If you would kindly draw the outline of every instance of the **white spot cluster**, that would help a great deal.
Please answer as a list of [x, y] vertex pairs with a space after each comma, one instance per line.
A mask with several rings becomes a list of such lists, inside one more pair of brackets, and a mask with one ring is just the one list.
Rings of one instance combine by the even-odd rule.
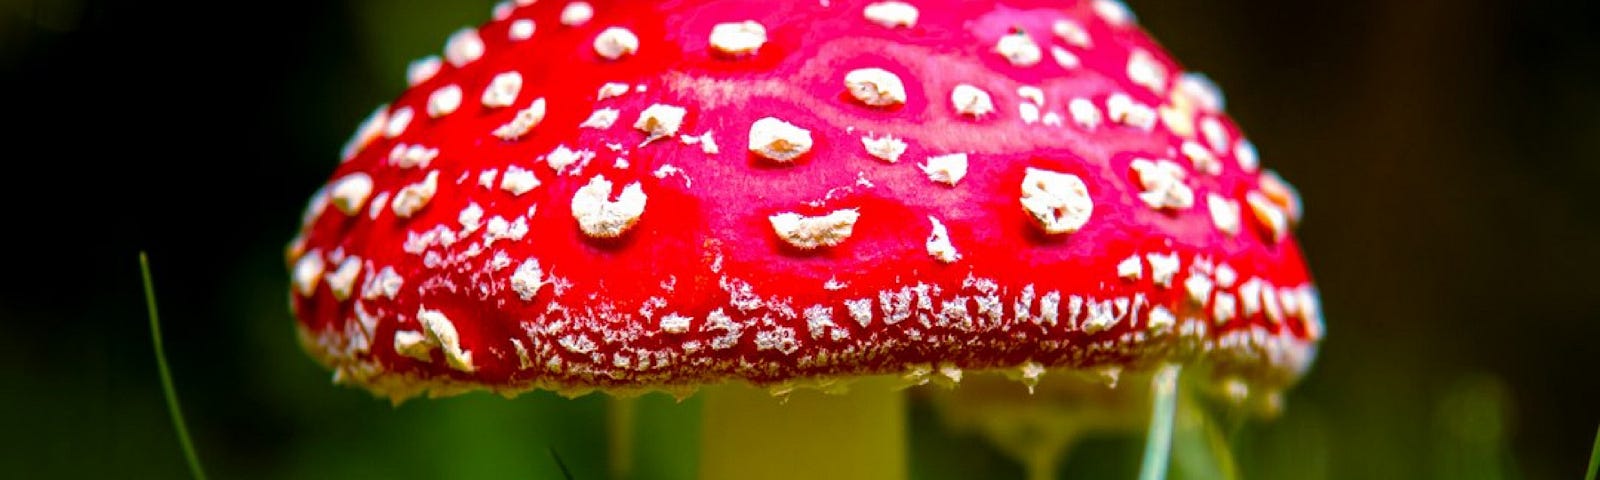
[[521, 138], [542, 122], [546, 114], [546, 102], [544, 98], [537, 98], [530, 106], [518, 111], [512, 120], [495, 129], [492, 134], [496, 137], [506, 141], [514, 141]]
[[1125, 26], [1135, 21], [1135, 17], [1132, 11], [1121, 0], [1094, 0], [1093, 7], [1096, 14], [1111, 24], [1118, 26]]
[[436, 55], [429, 55], [410, 62], [407, 67], [406, 74], [408, 85], [411, 88], [426, 82], [436, 76], [442, 67], [443, 60]]
[[660, 328], [667, 333], [678, 334], [688, 333], [693, 318], [676, 313], [668, 313], [662, 317], [659, 323]]
[[1237, 162], [1241, 169], [1246, 172], [1253, 173], [1258, 172], [1260, 165], [1258, 152], [1253, 143], [1248, 140], [1242, 139], [1236, 143], [1234, 150], [1234, 155]]
[[440, 88], [434, 91], [429, 97], [427, 104], [427, 112], [431, 118], [438, 118], [454, 112], [461, 106], [463, 95], [461, 87], [455, 84], [451, 84]]
[[905, 2], [892, 1], [869, 3], [863, 10], [863, 17], [871, 22], [887, 28], [895, 28], [899, 27], [908, 28], [914, 27], [918, 19], [919, 13], [917, 8]]
[[1274, 171], [1269, 169], [1262, 172], [1259, 177], [1259, 184], [1260, 190], [1264, 196], [1283, 211], [1290, 225], [1298, 224], [1303, 213], [1298, 191]]
[[410, 330], [395, 331], [393, 342], [393, 349], [400, 355], [424, 362], [432, 362], [431, 353], [436, 344], [421, 332]]
[[1209, 277], [1202, 272], [1191, 272], [1184, 282], [1184, 289], [1188, 296], [1189, 301], [1195, 305], [1203, 307], [1209, 302], [1215, 285]]
[[872, 301], [868, 298], [862, 298], [860, 299], [850, 299], [843, 302], [852, 319], [859, 325], [864, 328], [869, 326], [873, 317], [872, 312]]
[[734, 22], [720, 23], [713, 26], [709, 39], [711, 47], [724, 54], [735, 56], [751, 55], [756, 53], [767, 41], [767, 35], [765, 27], [758, 22], [748, 20], [741, 22]]
[[466, 350], [461, 346], [458, 332], [451, 320], [439, 311], [421, 308], [417, 314], [417, 319], [427, 333], [429, 338], [438, 344], [444, 350], [446, 362], [452, 369], [470, 373], [476, 370], [472, 361], [472, 353]]
[[602, 129], [609, 129], [616, 121], [620, 115], [620, 111], [612, 108], [599, 108], [592, 112], [590, 116], [578, 126], [581, 128]]
[[880, 107], [897, 105], [905, 103], [907, 99], [907, 94], [904, 85], [899, 77], [893, 73], [880, 68], [862, 68], [853, 70], [847, 73], [844, 80], [845, 86], [854, 98], [867, 105]]
[[1159, 95], [1165, 94], [1168, 80], [1167, 68], [1149, 51], [1142, 49], [1135, 49], [1130, 54], [1126, 68], [1126, 73], [1132, 83], [1142, 86]]
[[680, 135], [680, 141], [686, 145], [699, 145], [703, 153], [710, 155], [715, 155], [720, 153], [720, 148], [715, 139], [712, 131], [707, 131], [698, 136], [688, 135]]
[[1186, 175], [1181, 166], [1169, 160], [1153, 160], [1139, 158], [1132, 161], [1131, 167], [1143, 191], [1137, 196], [1151, 208], [1181, 210], [1191, 208], [1194, 203], [1194, 193], [1184, 182]]
[[957, 261], [962, 257], [950, 240], [948, 231], [944, 224], [935, 217], [929, 215], [928, 219], [932, 225], [930, 234], [925, 243], [928, 254], [943, 263], [952, 263]]
[[430, 171], [423, 181], [405, 186], [392, 199], [391, 210], [401, 218], [409, 218], [428, 204], [437, 192], [439, 171]]
[[1213, 224], [1218, 230], [1230, 235], [1238, 235], [1240, 228], [1241, 212], [1240, 205], [1235, 201], [1213, 193], [1207, 193], [1207, 205]]
[[587, 235], [594, 238], [614, 238], [620, 236], [635, 225], [645, 210], [647, 197], [638, 181], [625, 186], [615, 201], [611, 200], [612, 183], [599, 174], [576, 191], [571, 202], [571, 210], [581, 229]]
[[951, 92], [951, 102], [957, 113], [974, 117], [979, 117], [994, 112], [995, 108], [992, 99], [988, 93], [970, 84], [958, 84]]
[[1212, 152], [1194, 141], [1185, 141], [1180, 147], [1180, 154], [1188, 160], [1197, 172], [1212, 175], [1217, 175], [1221, 173], [1222, 169], [1222, 164]]
[[1017, 30], [1017, 31], [1001, 36], [994, 47], [994, 51], [1002, 56], [1012, 65], [1018, 67], [1030, 67], [1038, 64], [1042, 58], [1042, 50], [1036, 42], [1025, 31]]
[[1175, 276], [1179, 269], [1180, 264], [1179, 259], [1176, 253], [1169, 253], [1165, 254], [1155, 253], [1148, 253], [1145, 256], [1150, 266], [1152, 280], [1157, 286], [1166, 287], [1170, 287]]
[[1106, 104], [1106, 113], [1112, 122], [1133, 127], [1148, 131], [1152, 130], [1158, 118], [1156, 111], [1147, 105], [1135, 101], [1128, 95], [1124, 93], [1115, 93], [1108, 97]]
[[510, 193], [514, 196], [520, 196], [538, 187], [541, 183], [532, 171], [513, 166], [509, 166], [501, 177], [499, 187], [503, 190]]
[[1063, 120], [1060, 114], [1053, 111], [1051, 111], [1044, 114], [1041, 120], [1044, 125], [1048, 126], [1059, 127], [1063, 125]]
[[1071, 45], [1078, 48], [1085, 49], [1092, 47], [1092, 39], [1087, 30], [1079, 23], [1075, 21], [1067, 19], [1059, 19], [1052, 23], [1052, 33], [1066, 44]]
[[481, 95], [481, 101], [484, 107], [489, 108], [509, 107], [513, 104], [521, 91], [523, 84], [523, 77], [519, 72], [509, 71], [498, 74], [494, 77]]
[[908, 146], [904, 141], [891, 135], [886, 135], [876, 138], [866, 136], [860, 137], [863, 145], [869, 155], [889, 163], [896, 163], [905, 152]]
[[1027, 387], [1031, 395], [1043, 374], [1047, 371], [1043, 365], [1029, 359], [1018, 366], [1017, 379]]
[[560, 24], [570, 27], [580, 26], [591, 20], [594, 14], [594, 9], [589, 3], [582, 1], [573, 1], [564, 6], [559, 16]]
[[1229, 134], [1226, 128], [1218, 118], [1213, 116], [1205, 116], [1199, 123], [1200, 130], [1203, 138], [1210, 147], [1218, 153], [1223, 153], [1227, 151], [1229, 144]]
[[1074, 124], [1083, 129], [1092, 131], [1100, 125], [1103, 119], [1100, 109], [1089, 100], [1084, 98], [1073, 98], [1068, 105], [1068, 111], [1073, 120]]
[[1020, 203], [1023, 209], [1046, 234], [1059, 234], [1076, 232], [1086, 224], [1093, 212], [1093, 202], [1088, 193], [1086, 186], [1077, 175], [1034, 168], [1027, 168], [1021, 187]]
[[967, 174], [969, 165], [967, 153], [953, 153], [929, 157], [924, 165], [919, 166], [931, 181], [953, 186], [960, 182]]
[[528, 259], [519, 265], [513, 272], [509, 280], [510, 287], [524, 301], [531, 301], [547, 282], [544, 278], [544, 271], [536, 259]]
[[334, 271], [327, 273], [324, 279], [335, 299], [341, 301], [348, 299], [353, 291], [356, 278], [360, 275], [362, 264], [361, 258], [352, 255], [345, 258]]
[[596, 156], [594, 152], [587, 150], [572, 150], [564, 145], [557, 146], [545, 156], [545, 162], [553, 171], [559, 174], [571, 174], [580, 171]]
[[1216, 266], [1214, 270], [1214, 277], [1217, 285], [1223, 288], [1232, 288], [1238, 279], [1238, 273], [1229, 265], [1225, 263], [1221, 263]]
[[391, 149], [388, 159], [390, 164], [398, 168], [426, 168], [440, 153], [438, 149], [419, 144], [398, 143]]
[[850, 237], [853, 232], [853, 228], [860, 216], [856, 209], [841, 209], [822, 216], [806, 216], [791, 212], [786, 212], [770, 216], [769, 221], [774, 231], [783, 241], [796, 248], [806, 250], [837, 246]]
[[599, 88], [596, 99], [602, 101], [608, 99], [622, 96], [628, 93], [630, 89], [629, 85], [625, 83], [615, 82], [607, 82]]
[[464, 27], [453, 33], [447, 40], [445, 48], [445, 59], [453, 66], [459, 68], [473, 62], [482, 57], [485, 50], [485, 46], [476, 29], [469, 27]]
[[687, 110], [678, 106], [656, 103], [646, 108], [640, 115], [633, 127], [649, 135], [649, 138], [653, 139], [671, 136], [677, 134], [683, 122]]
[[358, 126], [356, 130], [341, 149], [341, 163], [351, 159], [362, 151], [382, 134], [388, 119], [388, 105], [381, 105], [368, 115]]
[[1266, 285], [1265, 281], [1255, 277], [1252, 277], [1239, 285], [1238, 291], [1243, 315], [1248, 316], [1252, 316], [1261, 312], [1263, 306], [1262, 301], [1262, 295], [1263, 289], [1271, 290], [1273, 288]]
[[409, 126], [415, 114], [413, 109], [409, 107], [400, 107], [393, 112], [389, 117], [388, 123], [384, 127], [384, 136], [387, 138], [393, 138], [397, 137], [405, 132]]
[[1125, 320], [1132, 322], [1138, 318], [1138, 310], [1147, 305], [1147, 301], [1143, 294], [1136, 294], [1131, 297], [1117, 297], [1102, 299], [1073, 295], [1069, 297], [1068, 312], [1070, 324], [1076, 325], [1085, 332], [1092, 334], [1113, 329]]
[[529, 19], [518, 19], [511, 24], [508, 29], [508, 38], [512, 41], [523, 41], [529, 39], [535, 34], [537, 26], [533, 20]]
[[1195, 102], [1204, 110], [1213, 112], [1223, 110], [1226, 102], [1225, 96], [1217, 85], [1205, 74], [1196, 72], [1187, 72], [1180, 75], [1175, 87]]
[[1150, 311], [1146, 322], [1148, 330], [1155, 331], [1165, 331], [1171, 329], [1176, 323], [1176, 317], [1169, 309], [1164, 306], [1156, 305]]
[[355, 172], [344, 176], [334, 181], [330, 190], [330, 200], [334, 207], [347, 215], [355, 215], [359, 213], [372, 192], [373, 188], [373, 182], [370, 176], [363, 172]]
[[1074, 70], [1080, 68], [1082, 64], [1080, 58], [1075, 54], [1066, 49], [1059, 46], [1052, 46], [1050, 51], [1053, 59], [1060, 67], [1066, 70]]
[[1181, 94], [1176, 92], [1169, 97], [1168, 102], [1158, 107], [1157, 112], [1160, 119], [1174, 135], [1187, 139], [1194, 137], [1195, 106], [1192, 100]]
[[373, 276], [369, 276], [362, 289], [362, 299], [375, 299], [381, 296], [391, 300], [395, 298], [404, 284], [404, 279], [396, 272], [392, 266], [385, 266]]
[[384, 191], [375, 195], [369, 204], [367, 212], [368, 219], [376, 220], [386, 208], [390, 206], [390, 200], [391, 192]]
[[1017, 95], [1037, 106], [1043, 107], [1046, 102], [1045, 93], [1039, 87], [1028, 85], [1018, 87], [1017, 91]]
[[608, 27], [597, 36], [593, 43], [593, 50], [600, 56], [609, 60], [616, 60], [624, 56], [636, 53], [640, 46], [638, 37], [630, 30], [620, 27]]
[[1215, 298], [1212, 301], [1212, 321], [1218, 325], [1222, 325], [1236, 318], [1238, 310], [1238, 298], [1230, 293], [1220, 291], [1215, 294]]
[[1289, 220], [1283, 210], [1265, 195], [1258, 191], [1253, 191], [1246, 194], [1246, 202], [1250, 207], [1254, 217], [1263, 227], [1267, 234], [1270, 241], [1277, 242], [1287, 235]]
[[1037, 104], [1026, 102], [1018, 103], [1018, 109], [1019, 117], [1023, 120], [1025, 124], [1036, 124], [1040, 119], [1041, 112], [1040, 108]]
[[787, 163], [808, 152], [813, 147], [813, 139], [809, 131], [774, 117], [764, 117], [753, 123], [749, 133], [748, 150], [765, 158], [782, 163]]
[[1142, 276], [1143, 265], [1139, 256], [1136, 254], [1130, 256], [1119, 262], [1116, 268], [1118, 276], [1123, 279], [1129, 281], [1138, 281]]
[[807, 324], [807, 332], [812, 340], [822, 339], [826, 334], [834, 340], [840, 340], [848, 337], [848, 331], [838, 328], [832, 320], [833, 314], [833, 308], [825, 305], [812, 305], [804, 310], [803, 314]]
[[296, 291], [302, 296], [309, 297], [314, 293], [326, 268], [326, 264], [320, 251], [313, 250], [302, 255], [295, 263], [292, 273], [293, 283]]

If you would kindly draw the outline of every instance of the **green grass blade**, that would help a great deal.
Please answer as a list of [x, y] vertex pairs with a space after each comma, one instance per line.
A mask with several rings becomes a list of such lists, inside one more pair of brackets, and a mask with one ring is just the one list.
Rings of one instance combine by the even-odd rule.
[[1170, 454], [1177, 399], [1177, 381], [1180, 367], [1176, 364], [1163, 366], [1152, 378], [1152, 412], [1139, 476], [1139, 480], [1165, 480]]
[[1587, 469], [1586, 480], [1596, 480], [1597, 476], [1597, 471], [1600, 471], [1600, 429], [1597, 429], [1596, 439], [1593, 447]]
[[164, 351], [152, 278], [147, 255], [141, 251], [139, 258], [154, 350], [168, 410], [192, 475], [197, 480], [206, 479], [184, 421]]
[[573, 480], [574, 478], [570, 470], [556, 450], [552, 447], [547, 447], [547, 450], [562, 473], [562, 477], [566, 480]]

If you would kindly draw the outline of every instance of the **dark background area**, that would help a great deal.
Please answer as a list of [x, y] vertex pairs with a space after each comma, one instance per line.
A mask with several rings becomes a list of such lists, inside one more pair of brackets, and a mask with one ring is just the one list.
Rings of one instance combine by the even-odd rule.
[[[449, 31], [488, 19], [489, 1], [192, 2], [75, 0], [0, 0], [0, 142], [1, 245], [0, 322], [0, 470], [21, 478], [178, 478], [185, 468], [163, 406], [144, 314], [136, 252], [151, 254], [173, 371], [202, 458], [215, 477], [514, 476], [554, 475], [541, 444], [571, 453], [579, 478], [595, 478], [604, 444], [603, 399], [527, 395], [510, 402], [484, 394], [393, 408], [356, 390], [328, 386], [327, 375], [294, 344], [282, 254], [306, 199], [333, 169], [341, 143], [369, 111], [402, 91], [405, 62], [438, 51]], [[1299, 233], [1318, 279], [1330, 334], [1312, 374], [1288, 396], [1284, 418], [1246, 427], [1234, 447], [1248, 478], [1580, 478], [1600, 419], [1600, 213], [1600, 2], [1456, 0], [1308, 2], [1227, 1], [1129, 2], [1144, 25], [1189, 68], [1208, 73], [1228, 94], [1228, 109], [1262, 151], [1263, 162], [1299, 187], [1309, 212]], [[1010, 467], [991, 453], [950, 457], [971, 461], [946, 473], [979, 475]]]

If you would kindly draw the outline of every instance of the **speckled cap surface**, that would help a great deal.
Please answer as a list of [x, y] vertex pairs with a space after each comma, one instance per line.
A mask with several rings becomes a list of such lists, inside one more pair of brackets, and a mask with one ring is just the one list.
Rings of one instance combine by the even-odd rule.
[[1260, 163], [1254, 146], [1224, 112], [1223, 94], [1202, 75], [1184, 72], [1119, 3], [1107, 1], [910, 2], [814, 1], [547, 2], [503, 2], [488, 23], [448, 37], [442, 55], [420, 59], [406, 73], [411, 87], [360, 125], [325, 187], [315, 194], [288, 252], [293, 307], [305, 348], [343, 381], [394, 399], [484, 389], [510, 394], [531, 389], [690, 392], [698, 385], [734, 380], [779, 387], [881, 374], [959, 377], [962, 370], [1006, 370], [1027, 382], [1050, 370], [1143, 368], [1174, 361], [1270, 391], [1288, 387], [1309, 367], [1323, 331], [1315, 288], [1291, 229], [1302, 215], [1294, 189]]

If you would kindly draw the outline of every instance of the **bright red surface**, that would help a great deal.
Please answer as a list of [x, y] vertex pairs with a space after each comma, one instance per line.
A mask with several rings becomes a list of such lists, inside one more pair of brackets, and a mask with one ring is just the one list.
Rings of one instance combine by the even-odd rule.
[[[354, 380], [395, 396], [441, 378], [504, 389], [629, 385], [666, 386], [740, 377], [765, 384], [796, 376], [898, 373], [915, 363], [951, 362], [966, 368], [1013, 367], [1029, 359], [1047, 366], [1087, 367], [1118, 362], [1197, 361], [1277, 385], [1293, 381], [1314, 351], [1315, 312], [1275, 324], [1262, 313], [1216, 326], [1208, 310], [1190, 305], [1182, 285], [1198, 255], [1282, 287], [1309, 287], [1310, 278], [1294, 238], [1272, 243], [1252, 217], [1243, 195], [1257, 186], [1258, 175], [1240, 170], [1229, 149], [1218, 177], [1196, 173], [1176, 151], [1184, 139], [1159, 122], [1152, 133], [1108, 121], [1091, 132], [1074, 125], [1065, 105], [1072, 98], [1089, 98], [1104, 112], [1106, 96], [1121, 91], [1154, 108], [1168, 100], [1127, 79], [1126, 62], [1132, 47], [1144, 47], [1162, 59], [1175, 80], [1180, 68], [1137, 26], [1112, 26], [1096, 16], [1087, 1], [915, 2], [921, 13], [915, 28], [886, 29], [861, 17], [864, 2], [835, 0], [826, 8], [815, 2], [594, 2], [596, 16], [584, 26], [566, 27], [556, 21], [564, 2], [545, 1], [516, 10], [512, 19], [533, 18], [539, 27], [530, 41], [506, 41], [509, 19], [481, 27], [487, 54], [463, 68], [446, 67], [431, 80], [404, 92], [392, 106], [411, 106], [418, 114], [403, 136], [378, 139], [333, 173], [368, 172], [375, 192], [393, 192], [439, 170], [439, 193], [417, 215], [404, 220], [385, 207], [376, 220], [326, 207], [307, 226], [302, 251], [356, 255], [365, 260], [354, 297], [340, 302], [323, 283], [311, 297], [294, 296], [293, 305], [318, 357], [340, 369], [367, 366]], [[471, 202], [509, 220], [538, 206], [525, 239], [505, 240], [434, 269], [401, 248], [407, 237], [442, 225], [460, 231], [456, 216]], [[1095, 203], [1094, 215], [1079, 233], [1045, 236], [1018, 207], [1019, 186], [1027, 166], [1072, 173], [1084, 180]], [[621, 186], [640, 181], [650, 200], [638, 224], [617, 240], [596, 241], [579, 231], [568, 206], [573, 193], [597, 173]], [[1103, 299], [1136, 295], [1177, 312], [1180, 324], [1207, 323], [1199, 338], [1147, 331], [1146, 307], [1106, 331], [1090, 334], [1068, 320], [1069, 296]], [[476, 369], [472, 374], [451, 369], [438, 348], [429, 363], [395, 354], [392, 339], [396, 330], [418, 330], [418, 307], [441, 311], [451, 319]], [[861, 211], [852, 236], [837, 247], [799, 252], [775, 236], [766, 217], [780, 212], [822, 215], [844, 207]], [[1187, 169], [1196, 204], [1183, 212], [1157, 211], [1142, 203], [1128, 165], [1136, 156], [1172, 159]], [[779, 165], [745, 151], [750, 123], [770, 115], [810, 130], [816, 146], [793, 164]], [[639, 112], [655, 102], [688, 109], [680, 134], [713, 133], [721, 152], [712, 156], [672, 138], [640, 146], [646, 135], [631, 127]], [[905, 105], [882, 109], [860, 105], [843, 88], [846, 71], [875, 66], [898, 73], [909, 91]], [[753, 20], [765, 25], [769, 40], [753, 57], [730, 58], [710, 52], [706, 38], [714, 23]], [[938, 287], [929, 317], [885, 325], [878, 294], [920, 284]], [[1138, 282], [1118, 278], [1115, 265], [1132, 254], [1178, 252], [1183, 265], [1170, 288], [1156, 287], [1146, 262]], [[478, 186], [478, 172], [510, 165], [536, 172], [543, 185], [522, 196]], [[1051, 326], [1016, 320], [1014, 305], [1025, 285], [1038, 296], [1060, 291], [1061, 321]], [[1020, 27], [1044, 48], [1042, 62], [1017, 68], [992, 51], [996, 38]], [[548, 284], [527, 302], [509, 288], [509, 276], [526, 259], [538, 259], [546, 275], [571, 282], [562, 293]], [[930, 182], [918, 166], [929, 155], [968, 152], [971, 172], [954, 187]], [[720, 308], [745, 327], [736, 347], [685, 352], [684, 341], [707, 341], [723, 332], [705, 330], [706, 316]], [[520, 141], [502, 141], [489, 134], [539, 96], [550, 105], [544, 121]], [[611, 62], [595, 55], [590, 42], [609, 26], [627, 27], [641, 38], [639, 52]], [[1039, 86], [1064, 125], [1025, 124], [1016, 113], [1019, 85]], [[997, 112], [978, 119], [957, 115], [948, 93], [958, 83], [973, 83], [993, 96]], [[494, 74], [521, 71], [525, 84], [513, 107], [487, 109], [477, 100]], [[1203, 199], [1215, 191], [1243, 205], [1241, 233], [1233, 237], [1215, 229]], [[556, 175], [541, 159], [559, 144], [598, 153], [577, 175]], [[925, 251], [930, 214], [945, 223], [962, 260], [940, 264]], [[393, 266], [406, 281], [399, 297], [361, 299], [360, 286], [383, 266]], [[395, 143], [426, 144], [442, 152], [426, 169], [393, 167], [387, 158]], [[859, 138], [893, 133], [911, 145], [898, 164], [868, 157]], [[357, 302], [378, 319], [369, 351], [325, 351], [347, 347]], [[428, 94], [452, 82], [466, 93], [460, 110], [437, 120], [425, 115]], [[1056, 18], [1073, 18], [1088, 28], [1095, 45], [1087, 50], [1071, 47], [1049, 32]], [[845, 338], [811, 337], [803, 311], [814, 305], [829, 307]], [[968, 277], [995, 280], [1002, 310], [996, 319], [978, 314], [980, 291], [962, 286]], [[724, 280], [747, 281], [766, 306], [745, 312], [730, 306]], [[1277, 347], [1219, 347], [1219, 335], [1252, 331], [1275, 339]], [[758, 349], [757, 332], [793, 329], [797, 350]], [[608, 130], [577, 128], [599, 106], [619, 109], [622, 117]], [[975, 319], [971, 325], [938, 325], [946, 302], [963, 302]], [[849, 316], [842, 301], [873, 298], [874, 320], [864, 328]], [[647, 86], [647, 90], [596, 102], [596, 92], [605, 81]], [[1083, 59], [1081, 69], [1065, 70], [1050, 58], [1051, 45], [1063, 45]], [[665, 333], [656, 324], [666, 312], [694, 318], [687, 333]], [[448, 247], [433, 247], [443, 255], [461, 254], [481, 239], [481, 228]], [[582, 354], [560, 344], [569, 335], [582, 335], [598, 347]], [[534, 367], [522, 368], [511, 338], [528, 348]], [[653, 296], [667, 301], [648, 318], [639, 310]], [[685, 173], [658, 179], [650, 173], [669, 163]], [[513, 261], [501, 271], [487, 267], [497, 251]], [[849, 284], [842, 291], [823, 288], [830, 278]], [[1232, 139], [1242, 135], [1223, 114]], [[629, 167], [613, 168], [620, 155]]]

